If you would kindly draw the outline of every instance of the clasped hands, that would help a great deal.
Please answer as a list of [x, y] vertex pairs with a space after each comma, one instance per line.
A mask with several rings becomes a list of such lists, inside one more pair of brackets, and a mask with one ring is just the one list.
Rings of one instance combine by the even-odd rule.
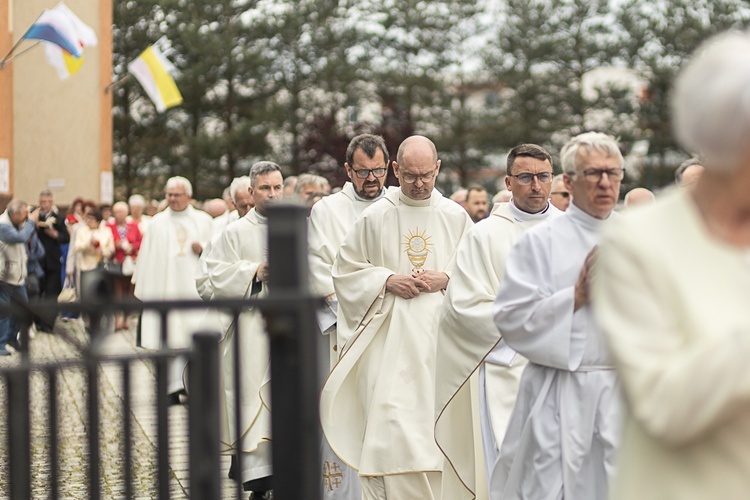
[[450, 278], [443, 272], [421, 269], [416, 269], [412, 271], [411, 276], [394, 274], [389, 277], [386, 282], [386, 290], [402, 298], [407, 299], [413, 298], [417, 296], [421, 293], [433, 293], [445, 289]]

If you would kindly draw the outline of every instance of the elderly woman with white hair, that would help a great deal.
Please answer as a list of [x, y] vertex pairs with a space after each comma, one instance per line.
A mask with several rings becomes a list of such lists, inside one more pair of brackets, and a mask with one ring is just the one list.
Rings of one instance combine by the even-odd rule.
[[700, 156], [705, 170], [694, 190], [679, 189], [660, 198], [655, 205], [625, 214], [607, 233], [600, 248], [599, 273], [594, 284], [594, 306], [607, 337], [623, 386], [628, 410], [613, 499], [747, 499], [750, 489], [750, 315], [746, 309], [750, 290], [750, 102], [750, 34], [729, 31], [702, 44], [675, 82], [672, 104], [675, 136], [687, 150]]

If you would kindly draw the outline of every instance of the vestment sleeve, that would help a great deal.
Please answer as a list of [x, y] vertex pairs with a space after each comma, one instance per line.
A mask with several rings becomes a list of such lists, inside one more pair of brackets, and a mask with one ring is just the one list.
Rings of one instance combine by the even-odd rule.
[[309, 220], [308, 236], [309, 246], [309, 261], [311, 277], [312, 292], [326, 297], [334, 293], [333, 281], [331, 275], [331, 270], [338, 248], [330, 241], [326, 232], [326, 224], [330, 217], [335, 217], [328, 208], [325, 202], [319, 202], [313, 206]]
[[[599, 272], [594, 282], [594, 299], [595, 309], [619, 371], [631, 413], [649, 434], [656, 438], [675, 445], [682, 445], [701, 438], [726, 421], [747, 410], [750, 399], [750, 331], [718, 322], [710, 335], [689, 339], [680, 331], [678, 317], [669, 307], [670, 299], [662, 294], [653, 272], [661, 256], [639, 245], [640, 239], [628, 237], [628, 232], [612, 227], [605, 237], [600, 249]], [[700, 286], [704, 284], [686, 283], [686, 286]]]
[[338, 327], [338, 334], [341, 339], [348, 340], [360, 325], [376, 312], [385, 295], [385, 282], [394, 272], [388, 268], [377, 266], [371, 263], [370, 252], [383, 252], [379, 237], [383, 228], [372, 226], [377, 224], [370, 217], [364, 216], [357, 221], [349, 232], [338, 252], [332, 268], [333, 285], [339, 302]]
[[214, 298], [239, 298], [249, 294], [249, 286], [255, 278], [259, 266], [262, 262], [254, 262], [242, 259], [238, 251], [239, 240], [236, 235], [227, 230], [223, 232], [219, 238], [212, 243], [205, 260]]
[[495, 324], [509, 346], [532, 362], [537, 364], [565, 370], [574, 370], [580, 366], [584, 354], [586, 326], [582, 308], [574, 314], [574, 286], [565, 286], [555, 289], [551, 257], [550, 231], [527, 231], [509, 253], [504, 278], [500, 286], [493, 308]]

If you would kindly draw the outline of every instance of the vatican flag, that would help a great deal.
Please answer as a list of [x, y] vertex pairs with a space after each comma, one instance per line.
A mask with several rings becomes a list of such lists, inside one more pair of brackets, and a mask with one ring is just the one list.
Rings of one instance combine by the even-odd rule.
[[155, 45], [151, 45], [142, 54], [128, 65], [128, 72], [136, 78], [154, 104], [158, 112], [163, 112], [167, 109], [181, 104], [183, 100], [171, 74], [176, 69], [163, 53]]

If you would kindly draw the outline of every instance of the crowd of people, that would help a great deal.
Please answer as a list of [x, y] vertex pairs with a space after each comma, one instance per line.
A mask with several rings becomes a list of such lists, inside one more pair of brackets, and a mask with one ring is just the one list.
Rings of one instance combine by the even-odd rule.
[[[558, 176], [550, 152], [535, 144], [519, 144], [507, 154], [504, 189], [493, 197], [480, 185], [457, 190], [449, 199], [434, 188], [442, 165], [436, 145], [426, 136], [405, 137], [393, 160], [381, 136], [361, 133], [350, 141], [343, 166], [349, 180], [333, 194], [326, 179], [310, 174], [284, 178], [279, 164], [261, 160], [226, 189], [226, 199], [207, 200], [200, 210], [192, 205], [192, 185], [183, 177], [167, 180], [164, 209], [150, 217], [141, 196], [113, 205], [110, 216], [92, 202], [76, 199], [66, 217], [57, 211], [50, 192], [42, 191], [37, 209], [14, 199], [0, 218], [3, 265], [0, 302], [55, 296], [89, 270], [108, 265], [118, 278], [117, 294], [145, 300], [262, 297], [268, 293], [267, 208], [290, 196], [309, 206], [308, 233], [311, 290], [326, 299], [317, 321], [320, 333], [328, 338], [328, 375], [321, 384], [320, 417], [323, 433], [321, 482], [324, 499], [468, 499], [743, 498], [750, 487], [750, 427], [747, 411], [750, 383], [745, 353], [750, 325], [742, 305], [750, 285], [750, 208], [746, 193], [750, 183], [750, 114], [745, 93], [750, 81], [750, 34], [729, 33], [707, 43], [676, 81], [674, 102], [676, 135], [686, 149], [700, 154], [677, 168], [674, 187], [657, 196], [641, 187], [620, 196], [626, 171], [619, 141], [605, 132], [585, 132], [570, 139], [559, 152]], [[166, 331], [157, 315], [142, 315], [140, 343], [144, 348], [187, 347], [197, 324], [222, 330], [222, 443], [235, 460], [230, 474], [241, 479], [252, 498], [270, 498], [272, 489], [269, 346], [261, 313], [249, 308], [237, 323], [223, 314], [200, 311], [170, 313]], [[168, 390], [173, 403], [185, 401], [184, 360], [170, 364]], [[0, 355], [18, 348], [17, 334], [24, 326], [0, 316]], [[389, 167], [400, 182], [398, 187], [385, 187]], [[233, 377], [235, 364], [243, 366], [240, 393]], [[129, 328], [128, 317], [118, 317], [116, 328]], [[49, 319], [39, 318], [37, 329], [51, 329]], [[241, 406], [242, 423], [233, 422], [237, 403]]]

